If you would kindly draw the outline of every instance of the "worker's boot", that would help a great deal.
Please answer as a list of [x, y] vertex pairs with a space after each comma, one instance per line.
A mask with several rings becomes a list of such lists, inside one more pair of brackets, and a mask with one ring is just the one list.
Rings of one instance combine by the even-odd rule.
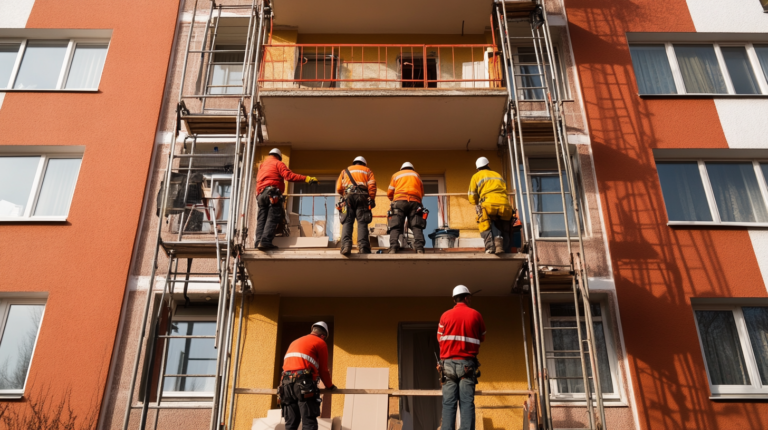
[[416, 253], [419, 254], [425, 254], [425, 250], [422, 248], [418, 248], [420, 249], [416, 249]]
[[494, 240], [495, 254], [498, 255], [503, 253], [504, 252], [503, 245], [503, 238], [501, 237], [495, 237]]
[[341, 254], [347, 256], [351, 254], [351, 245], [343, 245], [340, 251]]
[[278, 247], [270, 243], [267, 243], [261, 242], [257, 245], [257, 249], [261, 251], [265, 251], [274, 250], [278, 249]]
[[360, 248], [358, 252], [358, 254], [371, 254], [371, 250], [368, 248]]
[[397, 254], [398, 250], [398, 247], [390, 247], [387, 251], [388, 254]]

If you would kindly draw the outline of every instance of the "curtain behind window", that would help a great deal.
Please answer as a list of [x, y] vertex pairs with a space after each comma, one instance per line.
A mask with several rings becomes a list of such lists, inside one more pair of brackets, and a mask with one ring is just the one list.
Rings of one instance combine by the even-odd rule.
[[100, 80], [106, 57], [108, 45], [82, 45], [78, 44], [75, 50], [66, 85], [66, 89], [96, 89]]
[[714, 49], [713, 45], [675, 45], [674, 48], [687, 93], [726, 94], [727, 90], [724, 79], [720, 70], [717, 58]]
[[[603, 323], [599, 321], [593, 322], [595, 347], [597, 354], [598, 370], [600, 374], [600, 385], [603, 393], [614, 393], [613, 384], [607, 350], [607, 346], [603, 329]], [[576, 330], [564, 330], [552, 330], [553, 351], [560, 357], [578, 357], [580, 353], [565, 353], [556, 351], [575, 350], [579, 349], [578, 335]], [[558, 377], [579, 377], [583, 376], [580, 359], [554, 359], [555, 365], [555, 372]], [[558, 393], [585, 393], [583, 379], [562, 379], [557, 381]], [[552, 321], [552, 327], [576, 327], [576, 321]], [[589, 354], [585, 354], [588, 376], [592, 376], [591, 366], [589, 362]], [[582, 322], [581, 327], [583, 336], [586, 336], [586, 326]], [[591, 392], [594, 393], [594, 385], [590, 379]]]
[[675, 94], [677, 93], [671, 69], [664, 45], [636, 45], [630, 47], [631, 56], [640, 94]]
[[669, 221], [713, 221], [699, 171], [698, 162], [657, 162], [657, 170]]
[[746, 366], [732, 310], [726, 311], [695, 311], [700, 336], [710, 378], [712, 385], [750, 385], [750, 380]]
[[768, 214], [758, 184], [753, 165], [752, 163], [737, 163], [707, 162], [706, 166], [721, 219], [725, 222], [768, 222]]
[[731, 47], [721, 47], [721, 51], [732, 83], [736, 94], [759, 94], [760, 90], [757, 82], [755, 78], [751, 63], [747, 55], [745, 47], [741, 46], [733, 46]]
[[768, 80], [768, 45], [755, 45], [754, 48], [758, 58], [766, 80]]
[[81, 162], [80, 158], [68, 158], [66, 159], [50, 159], [46, 168], [45, 175], [35, 211], [35, 216], [60, 216], [67, 215], [72, 198]]
[[743, 307], [742, 309], [748, 332], [750, 341], [756, 360], [762, 384], [768, 386], [768, 307]]

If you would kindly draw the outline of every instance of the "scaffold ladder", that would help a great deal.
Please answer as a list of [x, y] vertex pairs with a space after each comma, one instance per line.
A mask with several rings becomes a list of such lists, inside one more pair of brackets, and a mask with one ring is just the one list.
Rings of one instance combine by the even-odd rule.
[[[588, 281], [584, 259], [583, 228], [580, 213], [577, 184], [566, 138], [562, 100], [552, 39], [543, 2], [508, 2], [497, 0], [495, 10], [504, 59], [505, 75], [509, 98], [504, 130], [507, 139], [512, 176], [517, 194], [520, 218], [524, 226], [523, 241], [527, 255], [527, 276], [530, 287], [534, 346], [534, 369], [540, 400], [542, 421], [546, 429], [554, 430], [550, 391], [559, 381], [582, 380], [590, 430], [606, 429], [605, 415], [597, 361]], [[557, 160], [557, 171], [551, 174], [559, 179], [559, 191], [536, 191], [532, 186], [532, 174], [527, 164], [526, 149], [532, 144], [526, 139], [527, 123], [535, 114], [539, 127], [543, 122], [550, 128], [552, 145], [551, 152]], [[541, 261], [537, 236], [540, 220], [547, 215], [563, 216], [565, 239], [568, 257], [568, 263]], [[543, 315], [542, 294], [572, 294], [576, 320], [573, 327], [557, 327], [547, 324]], [[546, 340], [546, 331], [567, 330], [577, 332], [578, 348], [571, 350], [553, 349]], [[560, 375], [549, 370], [554, 360], [580, 360], [581, 376]], [[560, 195], [561, 210], [548, 210], [534, 206], [533, 195]], [[541, 281], [545, 271], [553, 268], [569, 274], [561, 284], [546, 284]], [[509, 26], [510, 21], [526, 23], [530, 26], [530, 36], [512, 36]], [[535, 94], [542, 94], [544, 100], [536, 100], [546, 106], [546, 115], [529, 111], [538, 104], [525, 100], [536, 99]], [[521, 55], [527, 56], [526, 66], [531, 66], [531, 58], [535, 57], [535, 67], [521, 67]], [[534, 48], [524, 54], [514, 48], [521, 45]], [[534, 133], [542, 133], [540, 126]], [[514, 9], [507, 10], [508, 5]]]
[[[123, 423], [123, 430], [130, 429], [132, 411], [140, 409], [139, 430], [146, 429], [150, 409], [155, 409], [154, 424], [156, 429], [161, 409], [183, 408], [164, 398], [165, 378], [214, 378], [210, 430], [232, 429], [234, 401], [226, 401], [233, 398], [239, 363], [235, 360], [235, 372], [230, 372], [233, 356], [239, 356], [245, 294], [249, 289], [249, 282], [241, 258], [248, 232], [248, 216], [256, 146], [262, 139], [260, 130], [262, 122], [257, 103], [257, 84], [259, 65], [267, 29], [265, 22], [271, 12], [265, 0], [251, 0], [246, 4], [217, 4], [215, 0], [208, 2], [208, 16], [198, 49], [191, 49], [199, 0], [196, 0], [186, 44], [176, 116], [176, 132], [169, 151], [164, 179], [158, 204], [160, 218], [155, 234], [155, 245], [151, 272]], [[172, 334], [178, 283], [183, 285], [184, 306], [191, 305], [187, 290], [190, 283], [218, 285], [219, 292], [215, 335]], [[197, 171], [211, 170], [211, 163], [231, 175], [229, 209], [224, 222], [218, 221], [217, 205], [203, 204], [202, 210], [208, 214], [209, 220], [203, 221], [208, 227], [210, 235], [190, 234], [185, 231], [194, 208], [189, 206], [192, 179]], [[232, 53], [232, 49], [217, 49], [216, 42], [224, 9], [233, 16], [247, 19], [244, 41], [242, 72], [242, 85], [210, 85], [213, 57], [218, 53]], [[173, 339], [212, 339], [217, 352], [214, 374], [166, 373], [169, 344]], [[234, 150], [227, 153], [199, 153], [198, 144], [203, 139], [209, 142], [224, 142], [233, 146]], [[183, 207], [168, 207], [172, 181], [183, 177]], [[154, 290], [161, 248], [168, 257], [162, 291]], [[190, 64], [198, 67], [194, 94], [185, 94], [186, 72]], [[215, 262], [215, 271], [192, 272], [194, 259]], [[177, 215], [178, 229], [173, 238], [163, 231], [163, 225], [169, 223], [171, 213]], [[133, 400], [142, 360], [146, 362], [141, 377], [141, 400], [134, 406]], [[236, 304], [235, 299], [240, 294], [237, 341], [233, 346]], [[187, 259], [180, 271], [179, 260]], [[186, 124], [186, 132], [182, 132], [182, 123]], [[153, 302], [156, 310], [149, 313]], [[200, 277], [191, 281], [190, 276]], [[156, 361], [161, 365], [155, 370]]]

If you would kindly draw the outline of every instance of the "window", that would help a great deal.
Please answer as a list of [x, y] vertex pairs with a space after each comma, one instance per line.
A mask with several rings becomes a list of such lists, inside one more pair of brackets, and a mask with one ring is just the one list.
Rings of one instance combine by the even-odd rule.
[[[164, 375], [216, 375], [216, 353], [214, 338], [170, 338], [168, 342], [168, 349]], [[216, 336], [216, 315], [217, 307], [211, 306], [190, 305], [188, 309], [179, 304], [176, 309], [171, 328], [171, 336]], [[166, 376], [163, 383], [163, 395], [171, 397], [208, 397], [213, 396], [215, 377], [192, 376]]]
[[[561, 377], [579, 379], [551, 379], [551, 392], [553, 398], [563, 400], [574, 400], [583, 399], [585, 391], [582, 376], [581, 360], [574, 358], [579, 356], [579, 352], [571, 352], [579, 349], [578, 334], [576, 328], [576, 319], [575, 306], [572, 302], [567, 303], [549, 303], [546, 309], [550, 327], [557, 328], [547, 330], [547, 340], [550, 357], [547, 364], [549, 372], [554, 378]], [[609, 333], [605, 326], [601, 303], [591, 303], [591, 309], [593, 324], [595, 347], [601, 387], [605, 399], [619, 399], [616, 357], [613, 351], [613, 343]], [[580, 304], [579, 313], [582, 319], [582, 337], [586, 334], [586, 328], [583, 321], [584, 315], [584, 309]], [[588, 376], [592, 376], [591, 366], [587, 364]], [[594, 386], [591, 382], [591, 392], [594, 393]], [[589, 353], [584, 356], [589, 361]]]
[[[433, 232], [440, 228], [444, 228], [449, 225], [447, 219], [448, 213], [448, 209], [447, 204], [449, 200], [447, 196], [441, 196], [438, 194], [444, 194], [444, 178], [427, 177], [422, 177], [425, 195], [422, 201], [424, 208], [428, 210], [429, 214], [427, 220], [427, 225], [423, 232], [429, 233]], [[432, 241], [427, 240], [425, 247], [432, 247]]]
[[[423, 54], [404, 54], [398, 58], [399, 79], [403, 80], [401, 84], [402, 88], [424, 88], [425, 70], [425, 63]], [[429, 53], [426, 60], [426, 76], [428, 88], [437, 88], [437, 58]]]
[[[339, 197], [336, 192], [336, 183], [337, 177], [325, 176], [327, 177], [319, 177], [319, 183], [310, 185], [303, 182], [291, 183], [291, 194], [295, 195], [289, 199], [288, 209], [291, 216], [296, 213], [305, 237], [320, 234], [320, 229], [324, 229], [324, 235], [333, 240], [340, 237], [340, 228], [338, 215], [335, 206]], [[311, 194], [308, 196], [297, 196], [301, 194]], [[295, 221], [291, 219], [289, 224], [293, 225]], [[298, 232], [292, 231], [291, 236]]]
[[768, 94], [768, 48], [762, 45], [744, 44], [651, 44], [631, 45], [630, 50], [640, 95], [663, 94], [697, 94], [714, 95], [718, 94], [745, 95]]
[[68, 40], [47, 40], [23, 39], [21, 40], [0, 40], [0, 89], [37, 90], [97, 90], [105, 61], [109, 40], [74, 39]]
[[45, 308], [45, 299], [2, 299], [0, 303], [0, 315], [2, 319], [2, 331], [0, 335], [0, 398], [19, 397], [23, 395], [26, 382]]
[[[518, 200], [518, 207], [525, 207], [525, 213], [529, 213], [528, 208], [529, 201], [528, 190], [530, 186], [531, 192], [530, 200], [533, 204], [533, 215], [535, 222], [535, 235], [540, 238], [566, 238], [560, 183], [561, 177], [565, 190], [567, 213], [570, 236], [574, 237], [577, 233], [576, 222], [573, 207], [572, 197], [565, 172], [557, 173], [557, 160], [553, 158], [545, 159], [528, 159], [528, 168], [530, 176], [530, 183], [522, 183], [522, 205]], [[520, 171], [520, 177], [524, 180], [525, 176], [522, 165]]]
[[768, 307], [754, 306], [700, 306], [695, 306], [694, 313], [711, 392], [714, 396], [733, 394], [741, 395], [760, 394], [768, 394]]
[[[515, 84], [517, 91], [516, 96], [520, 96], [522, 100], [545, 100], [545, 92], [541, 78], [541, 73], [535, 50], [531, 47], [519, 46], [512, 49], [516, 51], [515, 61], [516, 67], [515, 74], [518, 78]], [[565, 78], [565, 74], [562, 69], [557, 48], [555, 46], [554, 51], [555, 62], [554, 66], [559, 82], [559, 93], [561, 98], [565, 99], [569, 98], [568, 87]], [[551, 89], [553, 85], [549, 63], [545, 62], [546, 65], [544, 73], [547, 79], [547, 84]], [[553, 97], [557, 96], [553, 92]]]
[[60, 221], [66, 220], [72, 198], [82, 159], [82, 154], [71, 155], [61, 154], [49, 154], [47, 155], [28, 155], [0, 156], [0, 220], [11, 221], [27, 220]]
[[211, 81], [209, 87], [209, 94], [241, 94], [243, 91], [243, 67], [245, 56], [245, 45], [217, 45], [215, 49], [220, 52], [213, 53], [213, 60], [211, 64], [213, 68]]
[[339, 55], [331, 54], [318, 53], [319, 48], [310, 48], [305, 52], [305, 48], [301, 48], [301, 53], [299, 61], [294, 72], [294, 79], [299, 81], [298, 86], [306, 88], [335, 88], [337, 83], [333, 81], [338, 79], [338, 73], [340, 65]]
[[755, 161], [731, 161], [699, 160], [697, 161], [657, 161], [657, 169], [670, 225], [702, 223], [706, 224], [739, 225], [768, 224], [768, 192], [766, 188], [765, 176], [768, 172], [768, 164]]

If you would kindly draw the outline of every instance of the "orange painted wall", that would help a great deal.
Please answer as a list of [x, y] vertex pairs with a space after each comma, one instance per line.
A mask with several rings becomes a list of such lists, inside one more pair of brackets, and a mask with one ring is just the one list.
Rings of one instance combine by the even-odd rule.
[[7, 93], [0, 109], [0, 145], [85, 145], [85, 151], [67, 223], [0, 223], [0, 292], [48, 291], [48, 300], [25, 394], [35, 396], [47, 385], [57, 400], [66, 389], [71, 389], [71, 405], [82, 419], [90, 409], [100, 407], [110, 363], [155, 137], [179, 5], [178, 0], [136, 0], [129, 2], [94, 0], [36, 0], [26, 28], [112, 29], [113, 33], [98, 93]]
[[610, 250], [625, 341], [641, 429], [747, 429], [768, 428], [768, 404], [756, 402], [717, 402], [709, 400], [709, 389], [690, 301], [690, 297], [766, 297], [765, 288], [747, 230], [699, 228], [671, 228], [666, 225], [667, 218], [652, 152], [653, 148], [728, 148], [713, 99], [643, 99], [639, 98], [625, 32], [695, 32], [685, 0], [655, 1], [565, 0], [568, 22], [586, 110]]

